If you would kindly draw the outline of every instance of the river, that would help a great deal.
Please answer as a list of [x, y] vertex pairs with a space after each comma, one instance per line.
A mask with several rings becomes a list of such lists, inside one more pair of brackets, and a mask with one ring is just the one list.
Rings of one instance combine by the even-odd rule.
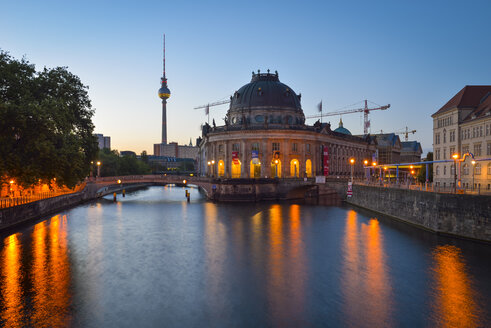
[[166, 186], [150, 188], [129, 193], [115, 202], [109, 197], [71, 209], [11, 232], [1, 234], [0, 327], [246, 327], [409, 327], [491, 327], [491, 245], [438, 236], [369, 212], [346, 206], [327, 206], [287, 203], [218, 204], [207, 201], [196, 188], [190, 188], [191, 202], [186, 202], [183, 187]]

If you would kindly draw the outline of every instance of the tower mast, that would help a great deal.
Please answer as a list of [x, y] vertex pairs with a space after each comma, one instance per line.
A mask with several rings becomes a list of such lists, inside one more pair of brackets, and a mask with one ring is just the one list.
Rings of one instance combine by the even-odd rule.
[[161, 100], [162, 98], [162, 138], [161, 143], [163, 144], [167, 144], [166, 113], [166, 106], [167, 100], [170, 96], [170, 90], [168, 89], [165, 68], [165, 33], [163, 36], [163, 75], [161, 79], [161, 87], [158, 92], [158, 95]]

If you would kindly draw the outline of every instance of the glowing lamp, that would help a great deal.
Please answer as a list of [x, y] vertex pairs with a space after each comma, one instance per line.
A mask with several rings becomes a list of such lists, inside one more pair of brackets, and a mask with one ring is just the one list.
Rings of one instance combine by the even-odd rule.
[[457, 154], [453, 154], [452, 157], [454, 159], [456, 159], [460, 156]]

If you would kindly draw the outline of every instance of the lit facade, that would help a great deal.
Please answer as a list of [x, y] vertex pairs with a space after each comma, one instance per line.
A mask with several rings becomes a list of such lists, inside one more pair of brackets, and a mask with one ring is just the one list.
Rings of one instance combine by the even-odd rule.
[[[371, 159], [376, 147], [363, 137], [358, 137], [345, 133], [332, 131], [329, 124], [317, 122], [313, 125], [306, 125], [303, 111], [300, 104], [301, 95], [297, 95], [291, 88], [279, 81], [278, 74], [257, 72], [252, 74], [252, 80], [233, 94], [223, 126], [210, 126], [206, 123], [203, 128], [199, 154], [199, 173], [203, 176], [210, 176], [226, 178], [299, 178], [323, 175], [338, 177], [349, 177], [351, 170], [349, 159], [354, 158], [354, 176], [363, 177], [363, 160]], [[328, 171], [324, 170], [327, 163]]]
[[[461, 187], [468, 189], [472, 189], [474, 183], [474, 189], [491, 191], [491, 86], [466, 86], [433, 115], [433, 144], [434, 160], [452, 160], [452, 154], [458, 154], [457, 169], [457, 180], [460, 175]], [[435, 164], [433, 174], [435, 183], [440, 186], [453, 186], [455, 178], [455, 164], [451, 162]], [[460, 161], [465, 153], [472, 153], [476, 163], [472, 164], [472, 156], [466, 156], [464, 161]]]

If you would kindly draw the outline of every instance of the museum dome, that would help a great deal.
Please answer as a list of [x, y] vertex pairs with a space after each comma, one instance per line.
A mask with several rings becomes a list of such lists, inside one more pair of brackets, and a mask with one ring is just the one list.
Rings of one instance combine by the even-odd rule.
[[251, 82], [238, 89], [231, 98], [230, 105], [227, 116], [231, 124], [241, 124], [245, 118], [248, 124], [263, 124], [268, 121], [271, 124], [283, 124], [294, 125], [303, 124], [305, 119], [300, 102], [301, 95], [297, 95], [290, 87], [279, 80], [278, 73], [270, 73], [268, 69], [267, 73], [252, 73], [252, 77]]
[[347, 129], [343, 127], [343, 123], [341, 118], [339, 124], [339, 127], [334, 130], [334, 132], [336, 132], [348, 135], [352, 135], [350, 131]]

